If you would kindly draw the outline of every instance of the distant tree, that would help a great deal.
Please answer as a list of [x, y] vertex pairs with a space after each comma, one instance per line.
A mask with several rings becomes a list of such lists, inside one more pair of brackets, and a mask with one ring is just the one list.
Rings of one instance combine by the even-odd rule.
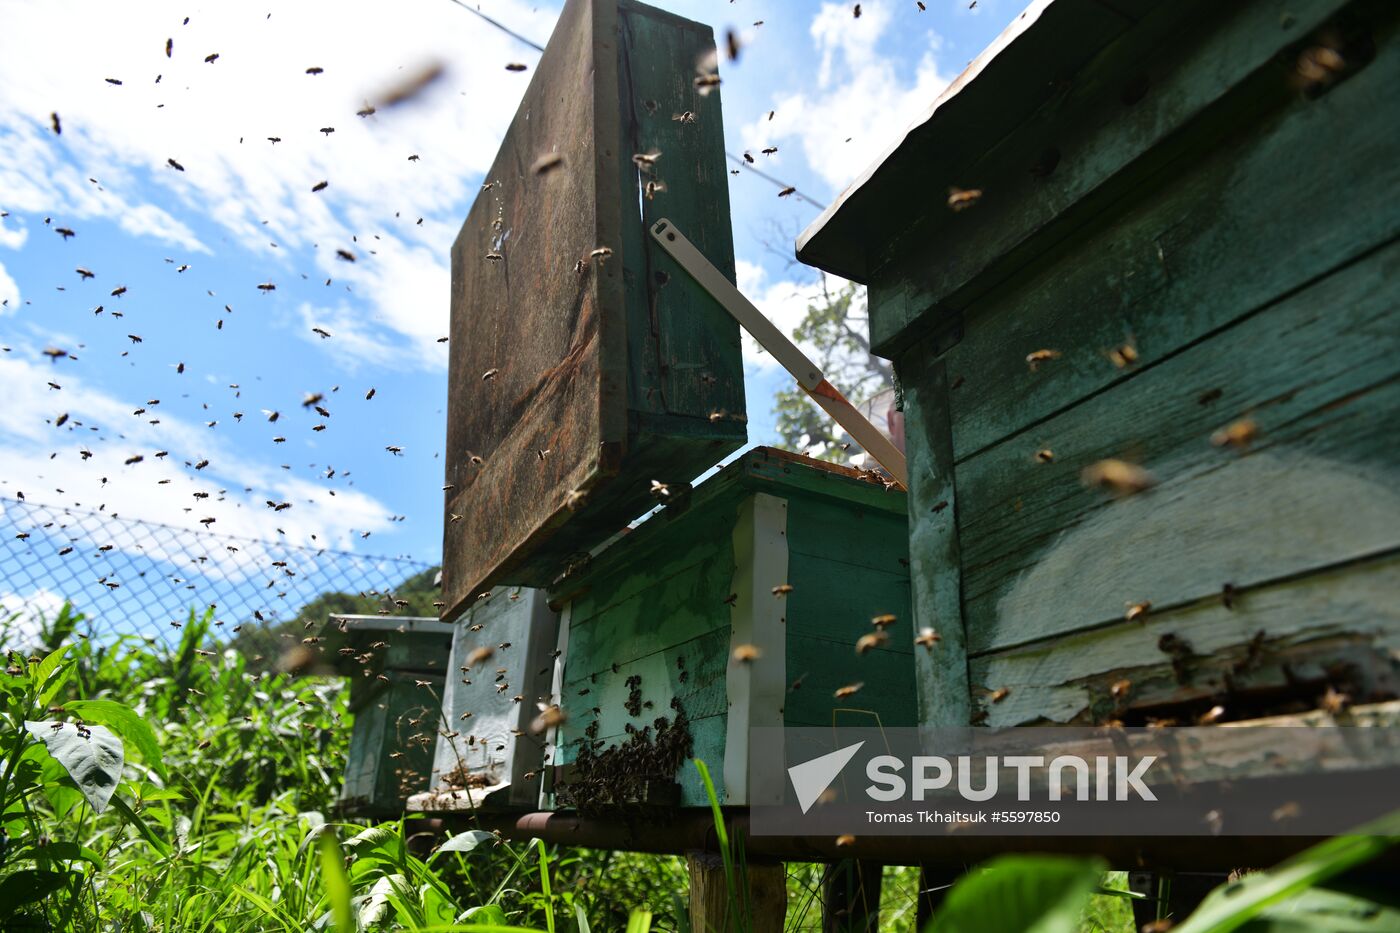
[[[865, 288], [850, 282], [833, 288], [827, 276], [822, 275], [819, 293], [809, 301], [807, 314], [791, 335], [805, 348], [816, 353], [815, 362], [821, 367], [827, 379], [858, 406], [893, 386], [893, 372], [890, 362], [872, 354], [868, 336], [868, 318]], [[850, 454], [842, 448], [850, 439], [797, 385], [776, 392], [775, 402], [776, 426], [782, 448], [837, 462], [845, 462]]]
[[439, 568], [434, 567], [412, 576], [388, 593], [374, 594], [355, 594], [343, 592], [326, 592], [307, 603], [290, 619], [264, 623], [253, 620], [246, 620], [230, 645], [246, 658], [251, 670], [268, 670], [275, 666], [277, 659], [290, 647], [312, 632], [323, 629], [331, 616], [353, 614], [374, 615], [385, 609], [389, 615], [436, 618], [440, 611], [432, 604], [439, 599], [439, 590], [433, 583]]

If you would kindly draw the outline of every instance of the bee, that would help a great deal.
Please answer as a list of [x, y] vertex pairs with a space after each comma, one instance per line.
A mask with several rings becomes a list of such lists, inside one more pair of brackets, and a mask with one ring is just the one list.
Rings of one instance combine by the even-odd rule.
[[481, 377], [481, 381], [488, 381], [496, 377], [499, 373], [499, 369], [495, 368], [491, 368], [484, 372]]
[[609, 247], [603, 245], [592, 250], [589, 254], [589, 258], [598, 260], [600, 265], [613, 255], [613, 250]]
[[116, 86], [120, 86], [123, 84], [122, 80], [108, 77], [110, 78], [103, 79], [107, 82], [106, 83]]
[[671, 496], [671, 491], [668, 485], [657, 480], [651, 480], [650, 491], [651, 496], [659, 501], [666, 501]]
[[274, 144], [281, 142], [281, 138], [273, 136], [274, 137], [267, 137], [267, 139], [270, 143]]
[[125, 459], [124, 465], [133, 465], [142, 462], [145, 458], [141, 455], [133, 455]]
[[882, 630], [892, 625], [897, 621], [897, 617], [892, 614], [882, 614], [876, 616], [871, 619], [871, 625], [878, 629]]
[[1220, 721], [1226, 715], [1226, 710], [1224, 706], [1220, 705], [1215, 705], [1199, 717], [1197, 721], [1198, 726], [1212, 725]]
[[1036, 372], [1040, 364], [1046, 362], [1060, 358], [1061, 354], [1059, 351], [1052, 349], [1039, 349], [1027, 354], [1025, 359], [1029, 369], [1032, 372]]
[[415, 162], [420, 161], [420, 156], [416, 154], [413, 154], [408, 157], [408, 161]]
[[786, 596], [793, 592], [794, 587], [790, 584], [784, 583], [773, 587], [771, 590], [772, 594], [776, 597], [781, 598]]
[[[855, 844], [856, 838], [853, 834], [843, 834], [836, 837], [834, 841], [836, 847], [841, 848], [847, 848]], [[856, 9], [859, 10], [859, 4], [857, 4]]]
[[534, 175], [544, 175], [562, 166], [564, 162], [564, 158], [562, 154], [557, 152], [543, 154], [532, 163], [530, 170]]
[[328, 181], [323, 180], [313, 185], [311, 191], [314, 193], [319, 192], [328, 187]]
[[778, 192], [778, 197], [782, 198], [790, 196], [796, 192], [796, 188], [793, 186], [787, 186]]
[[220, 57], [218, 53], [211, 53], [204, 58], [204, 63], [213, 63]]
[[1247, 449], [1259, 434], [1257, 423], [1252, 418], [1242, 418], [1212, 433], [1210, 440], [1213, 446], [1220, 447], [1230, 446], [1239, 449]]
[[409, 101], [416, 97], [446, 74], [445, 65], [434, 61], [426, 64], [412, 73], [401, 82], [390, 88], [381, 96], [380, 103], [385, 106], [396, 106]]
[[690, 111], [673, 114], [672, 120], [680, 123], [684, 125], [696, 124], [696, 117], [694, 113]]
[[518, 73], [526, 71], [528, 66], [522, 63], [509, 63], [505, 66], [505, 70]]
[[537, 448], [536, 451], [537, 459], [542, 462], [545, 461], [552, 452], [552, 448], [542, 448], [544, 449]]
[[1039, 449], [1035, 454], [1035, 459], [1041, 463], [1050, 463], [1054, 461], [1055, 456], [1052, 450], [1047, 448]]
[[1135, 621], [1141, 623], [1145, 622], [1153, 604], [1149, 601], [1127, 603], [1124, 616], [1125, 620], [1131, 622]]
[[473, 649], [467, 656], [466, 660], [468, 668], [489, 660], [494, 654], [494, 649], [488, 646], [482, 646]]
[[63, 227], [56, 227], [55, 232], [61, 236], [65, 241], [70, 238], [76, 235], [74, 231], [69, 228]]
[[735, 647], [731, 655], [735, 661], [741, 663], [750, 663], [758, 659], [762, 656], [762, 650], [755, 645], [751, 644], [742, 644]]
[[862, 689], [864, 685], [863, 682], [858, 682], [843, 686], [834, 691], [834, 697], [837, 699], [844, 699], [854, 695]]
[[401, 447], [393, 445], [388, 445], [384, 449], [394, 455], [401, 455], [402, 451]]
[[995, 704], [1003, 701], [1011, 692], [1009, 688], [1001, 687], [990, 692], [989, 697], [990, 701]]
[[662, 153], [658, 150], [653, 150], [643, 153], [637, 153], [632, 156], [632, 160], [637, 166], [645, 171], [650, 171], [661, 156]]
[[481, 466], [484, 462], [483, 458], [478, 455], [473, 454], [469, 456], [469, 462], [475, 466]]
[[712, 90], [720, 86], [722, 82], [720, 76], [715, 73], [698, 74], [693, 81], [693, 85], [699, 92], [703, 96], [707, 95]]
[[1131, 339], [1105, 352], [1105, 354], [1117, 369], [1126, 369], [1136, 364], [1140, 357], [1133, 341]]
[[1156, 484], [1156, 480], [1149, 471], [1138, 465], [1121, 460], [1111, 458], [1098, 461], [1084, 468], [1081, 474], [1081, 481], [1085, 486], [1100, 488], [1119, 496], [1126, 496], [1138, 493], [1150, 488]]
[[306, 69], [305, 73], [308, 75], [318, 75], [323, 73], [324, 69], [318, 66], [313, 66]]
[[768, 147], [761, 150], [761, 154], [768, 155], [776, 154], [779, 150], [777, 146], [771, 146], [773, 147]]
[[930, 651], [941, 639], [941, 635], [935, 630], [931, 628], [922, 628], [915, 639], [915, 644], [923, 647]]
[[881, 647], [888, 642], [889, 637], [884, 631], [876, 631], [861, 636], [856, 643], [855, 650], [858, 655], [862, 655], [876, 648]]
[[185, 167], [180, 162], [173, 158], [168, 158], [167, 162], [169, 166], [181, 172], [185, 172]]
[[366, 106], [356, 112], [356, 115], [362, 118], [366, 118], [376, 113], [377, 110], [374, 106], [366, 104]]
[[1130, 692], [1132, 687], [1132, 681], [1125, 678], [1116, 681], [1111, 685], [1109, 691], [1112, 698], [1121, 704], [1126, 699]]
[[566, 721], [567, 717], [564, 712], [559, 706], [540, 703], [538, 707], [541, 713], [531, 721], [530, 728], [531, 733], [538, 734], [562, 724]]
[[490, 250], [485, 255], [485, 259], [493, 264], [501, 262], [504, 258], [503, 254], [495, 250]]
[[318, 130], [324, 135], [329, 136], [335, 132], [335, 127], [323, 127]]
[[83, 267], [77, 267], [75, 270], [82, 280], [87, 280], [95, 277], [95, 273]]
[[946, 203], [949, 208], [955, 212], [960, 212], [973, 206], [979, 201], [983, 194], [982, 189], [962, 189], [955, 187], [950, 187]]
[[1271, 814], [1271, 820], [1275, 822], [1284, 822], [1296, 819], [1302, 814], [1302, 806], [1297, 801], [1288, 801], [1273, 810]]
[[277, 287], [274, 283], [268, 282], [257, 285], [257, 288], [265, 293], [276, 290]]
[[318, 326], [311, 329], [313, 333], [317, 334], [322, 339], [326, 339], [332, 336], [332, 333], [325, 329]]
[[579, 490], [572, 490], [565, 496], [565, 506], [569, 511], [574, 512], [578, 511], [586, 501], [587, 497], [586, 493]]
[[645, 198], [649, 201], [654, 200], [656, 194], [666, 191], [666, 187], [664, 183], [654, 180], [648, 180], [643, 187], [643, 191]]
[[1319, 708], [1330, 714], [1335, 715], [1342, 713], [1350, 706], [1352, 701], [1350, 695], [1337, 691], [1333, 686], [1329, 685], [1325, 693], [1318, 700]]
[[55, 112], [51, 112], [51, 124], [53, 131], [56, 135], [61, 135], [62, 131], [61, 121], [59, 115]]

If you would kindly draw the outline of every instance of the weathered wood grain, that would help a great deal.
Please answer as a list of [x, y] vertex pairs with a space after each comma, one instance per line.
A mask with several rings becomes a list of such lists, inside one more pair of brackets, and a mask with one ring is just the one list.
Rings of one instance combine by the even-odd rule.
[[[598, 545], [648, 508], [651, 479], [686, 483], [746, 439], [738, 326], [685, 276], [667, 276], [642, 232], [641, 183], [633, 156], [651, 146], [669, 149], [665, 210], [723, 268], [732, 268], [732, 251], [723, 181], [724, 165], [719, 96], [700, 98], [692, 82], [694, 60], [714, 45], [709, 29], [637, 4], [608, 0], [570, 0], [454, 248], [444, 571], [445, 617], [454, 619], [477, 593], [496, 583], [549, 585], [575, 555]], [[542, 174], [532, 167], [548, 152], [563, 156], [563, 163]], [[672, 121], [673, 112], [693, 112], [695, 123]]]
[[[1284, 110], [1255, 117], [1209, 151], [1183, 157], [1159, 178], [1095, 219], [1092, 230], [1057, 247], [1005, 285], [972, 304], [963, 314], [964, 338], [946, 354], [950, 375], [961, 382], [953, 397], [953, 446], [959, 462], [1017, 431], [1026, 430], [1079, 399], [1133, 376], [1109, 363], [1106, 352], [1131, 340], [1138, 352], [1141, 367], [1166, 358], [1226, 325], [1400, 234], [1400, 141], [1395, 133], [1365, 132], [1347, 116], [1373, 108], [1400, 113], [1400, 46], [1391, 43], [1370, 65], [1317, 101], [1290, 96]], [[1025, 356], [1039, 349], [1054, 349], [1062, 355], [1031, 370]], [[1325, 140], [1346, 137], [1346, 145], [1328, 146]]]
[[[1006, 133], [980, 133], [974, 119], [965, 116], [939, 138], [924, 134], [931, 156], [918, 159], [912, 151], [902, 164], [918, 174], [899, 183], [890, 177], [880, 193], [897, 213], [897, 201], [937, 204], [950, 186], [984, 190], [976, 208], [961, 213], [925, 208], [903, 226], [883, 224], [872, 247], [871, 325], [873, 346], [892, 356], [950, 310], [964, 310], [980, 293], [1094, 217], [1097, 212], [1185, 153], [1208, 151], [1279, 100], [1290, 98], [1289, 56], [1279, 51], [1297, 42], [1347, 3], [1339, 0], [1298, 5], [1276, 0], [1251, 4], [1160, 3], [1118, 41], [1110, 43], [1082, 69], [1059, 68], [1037, 91], [1043, 102], [1026, 120], [1004, 123]], [[1033, 92], [1023, 79], [981, 91], [1027, 97]], [[1081, 28], [1111, 29], [1115, 22], [1097, 10]], [[936, 264], [921, 258], [930, 254], [940, 257]], [[910, 198], [911, 187], [924, 197]]]
[[[1387, 550], [1400, 543], [1400, 495], [1395, 494], [1393, 438], [1400, 433], [1400, 332], [1395, 325], [1400, 245], [1391, 245], [1312, 286], [1048, 420], [1026, 436], [1016, 436], [963, 463], [957, 470], [965, 616], [970, 653], [976, 654], [1120, 618], [1129, 602], [1175, 605], [1219, 590], [1222, 584], [1251, 585]], [[1158, 487], [1120, 502], [1081, 485], [1079, 471], [1103, 457], [1138, 458], [1159, 479]], [[1215, 448], [1209, 439], [1216, 429], [1248, 415], [1261, 434], [1248, 451]], [[1053, 449], [1054, 463], [1036, 463], [1035, 450]], [[1219, 389], [1219, 401], [1203, 405], [1200, 399]]]
[[[975, 703], [992, 727], [1046, 723], [1080, 723], [1130, 717], [1143, 709], [1161, 715], [1199, 714], [1219, 702], [1231, 717], [1254, 707], [1252, 697], [1286, 694], [1292, 684], [1313, 684], [1304, 694], [1316, 701], [1330, 679], [1341, 693], [1350, 680], [1382, 693], [1400, 688], [1400, 609], [1394, 600], [1394, 581], [1400, 570], [1400, 556], [1391, 555], [1237, 592], [1228, 609], [1219, 596], [1153, 611], [1142, 624], [1126, 621], [975, 657], [969, 663]], [[1168, 633], [1191, 647], [1185, 678], [1180, 678], [1158, 643]], [[1112, 695], [1115, 684], [1129, 682], [1121, 699]], [[990, 702], [992, 690], [1008, 690], [1001, 702]]]
[[[351, 713], [356, 717], [347, 756], [345, 779], [338, 800], [339, 809], [348, 814], [389, 817], [401, 814], [410, 795], [429, 786], [433, 754], [433, 742], [409, 742], [410, 738], [425, 731], [417, 722], [434, 720], [443, 686], [442, 674], [390, 670], [382, 675], [387, 681], [374, 678], [352, 686]], [[427, 681], [428, 687], [419, 686], [419, 681]]]

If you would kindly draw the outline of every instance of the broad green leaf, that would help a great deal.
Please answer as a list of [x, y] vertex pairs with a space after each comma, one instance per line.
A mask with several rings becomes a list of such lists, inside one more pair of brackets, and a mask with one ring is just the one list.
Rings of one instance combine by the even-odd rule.
[[163, 856], [169, 856], [169, 847], [131, 807], [119, 796], [113, 796], [111, 800], [112, 805], [135, 827], [140, 835], [144, 838]]
[[1400, 929], [1400, 901], [1393, 892], [1375, 892], [1389, 897], [1390, 902], [1383, 904], [1357, 894], [1323, 888], [1315, 888], [1266, 908], [1258, 915], [1240, 928], [1245, 933], [1387, 933]]
[[439, 847], [435, 852], [469, 852], [484, 844], [497, 842], [497, 838], [493, 833], [479, 830], [470, 830], [453, 836]]
[[478, 906], [470, 909], [465, 912], [458, 918], [459, 922], [468, 921], [473, 925], [496, 925], [505, 926], [509, 922], [505, 911], [497, 905], [492, 904]]
[[70, 876], [69, 873], [45, 871], [34, 869], [25, 869], [13, 873], [0, 882], [0, 918], [9, 917], [21, 907], [39, 901], [66, 885]]
[[360, 905], [358, 916], [361, 928], [368, 929], [386, 920], [390, 897], [393, 892], [393, 884], [389, 877], [381, 877], [374, 882], [368, 897], [363, 899]]
[[169, 781], [160, 748], [154, 732], [148, 723], [127, 706], [112, 700], [99, 699], [93, 700], [71, 701], [63, 705], [65, 710], [88, 722], [105, 725], [121, 737], [126, 744], [133, 747], [143, 761], [157, 772], [163, 780]]
[[1358, 828], [1354, 833], [1328, 839], [1292, 857], [1269, 871], [1253, 874], [1214, 890], [1185, 922], [1174, 928], [1174, 933], [1228, 933], [1239, 928], [1270, 905], [1322, 882], [1375, 857], [1400, 841], [1400, 810]]
[[349, 880], [346, 874], [342, 852], [333, 835], [327, 834], [322, 836], [319, 842], [323, 880], [337, 933], [356, 933], [357, 928], [351, 902], [352, 896]]
[[122, 740], [106, 728], [96, 725], [84, 729], [82, 733], [72, 723], [26, 722], [26, 727], [33, 736], [43, 742], [50, 756], [62, 764], [97, 813], [101, 813], [106, 807], [120, 779], [124, 758]]
[[1044, 856], [1012, 855], [995, 858], [961, 880], [952, 888], [929, 928], [932, 933], [1077, 933], [1081, 913], [1099, 883], [1104, 867], [1099, 861]]
[[100, 870], [103, 866], [102, 858], [97, 852], [70, 841], [59, 841], [49, 843], [41, 847], [29, 846], [10, 857], [18, 859], [41, 857], [55, 862], [86, 861]]
[[42, 659], [35, 670], [33, 682], [38, 689], [38, 702], [41, 709], [47, 706], [66, 680], [71, 670], [71, 666], [62, 664], [64, 657], [70, 648], [71, 644], [64, 644], [55, 649]]

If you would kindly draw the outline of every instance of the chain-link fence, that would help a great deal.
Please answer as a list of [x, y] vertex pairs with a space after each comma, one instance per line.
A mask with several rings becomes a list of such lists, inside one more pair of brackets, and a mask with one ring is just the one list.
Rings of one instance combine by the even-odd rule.
[[[192, 610], [202, 613], [212, 607], [225, 632], [247, 624], [271, 626], [294, 618], [310, 605], [314, 608], [422, 614], [433, 565], [412, 559], [379, 557], [325, 548], [316, 549], [114, 517], [103, 513], [0, 497], [0, 617], [11, 643], [39, 630], [68, 601], [86, 618], [78, 630], [95, 639], [127, 634], [168, 637]], [[411, 608], [396, 592], [407, 583], [417, 591]]]

